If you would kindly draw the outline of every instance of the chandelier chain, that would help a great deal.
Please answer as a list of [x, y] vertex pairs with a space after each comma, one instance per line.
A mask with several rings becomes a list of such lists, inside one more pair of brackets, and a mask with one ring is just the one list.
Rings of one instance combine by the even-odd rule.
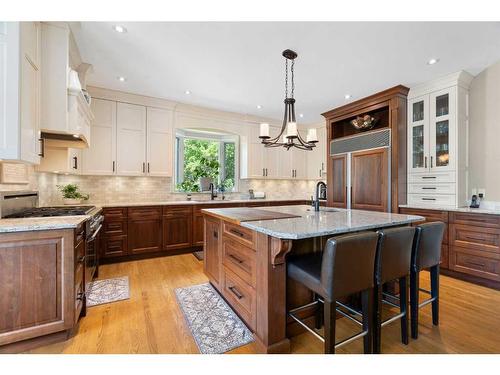
[[288, 96], [288, 59], [285, 58], [285, 72], [286, 70], [285, 77], [285, 98], [289, 97]]
[[294, 98], [294, 60], [292, 60], [291, 67], [291, 98]]

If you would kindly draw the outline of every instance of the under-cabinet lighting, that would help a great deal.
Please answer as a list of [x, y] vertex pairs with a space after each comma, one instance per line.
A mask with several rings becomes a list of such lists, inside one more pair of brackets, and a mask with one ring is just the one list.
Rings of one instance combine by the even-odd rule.
[[344, 96], [345, 100], [349, 100], [352, 96], [349, 94], [345, 94]]
[[437, 63], [438, 61], [439, 63], [439, 59], [435, 58], [431, 58], [427, 63], [429, 65], [433, 65]]
[[124, 27], [119, 25], [114, 25], [113, 28], [113, 30], [119, 33], [126, 33], [127, 31], [128, 30]]
[[121, 82], [125, 82], [126, 80], [126, 78], [122, 76], [120, 76], [116, 78]]

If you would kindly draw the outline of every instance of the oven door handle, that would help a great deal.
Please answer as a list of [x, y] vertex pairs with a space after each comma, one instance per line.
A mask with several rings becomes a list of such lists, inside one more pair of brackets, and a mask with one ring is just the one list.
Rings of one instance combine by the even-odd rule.
[[99, 232], [102, 228], [102, 224], [100, 224], [93, 234], [91, 238], [87, 240], [87, 242], [91, 242], [94, 241]]

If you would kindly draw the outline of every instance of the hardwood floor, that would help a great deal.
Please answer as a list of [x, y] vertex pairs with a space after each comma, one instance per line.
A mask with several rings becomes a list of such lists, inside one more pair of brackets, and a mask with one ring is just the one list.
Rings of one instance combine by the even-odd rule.
[[[81, 320], [77, 334], [67, 341], [38, 348], [29, 353], [198, 353], [198, 350], [176, 301], [174, 288], [207, 282], [200, 262], [190, 254], [107, 265], [100, 267], [100, 279], [129, 275], [131, 299], [89, 308], [86, 317]], [[411, 340], [408, 347], [400, 343], [400, 322], [395, 322], [382, 329], [382, 353], [500, 353], [500, 292], [447, 277], [441, 275], [440, 327], [431, 326], [430, 305], [421, 309], [419, 340]], [[302, 334], [292, 339], [292, 353], [322, 353], [322, 343], [309, 334]], [[337, 322], [337, 341], [357, 331], [359, 327], [344, 318]], [[338, 349], [338, 353], [362, 353], [362, 339]], [[255, 348], [252, 343], [236, 349], [230, 353], [255, 353]], [[430, 283], [426, 272], [422, 274], [421, 287], [428, 288]]]

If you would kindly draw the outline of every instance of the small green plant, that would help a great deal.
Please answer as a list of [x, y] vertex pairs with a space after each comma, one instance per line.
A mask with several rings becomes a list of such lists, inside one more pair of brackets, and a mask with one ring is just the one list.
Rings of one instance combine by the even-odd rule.
[[57, 187], [61, 192], [63, 196], [63, 198], [70, 199], [80, 199], [87, 200], [89, 199], [89, 195], [80, 193], [78, 185], [74, 184], [69, 184], [65, 185], [57, 185]]

